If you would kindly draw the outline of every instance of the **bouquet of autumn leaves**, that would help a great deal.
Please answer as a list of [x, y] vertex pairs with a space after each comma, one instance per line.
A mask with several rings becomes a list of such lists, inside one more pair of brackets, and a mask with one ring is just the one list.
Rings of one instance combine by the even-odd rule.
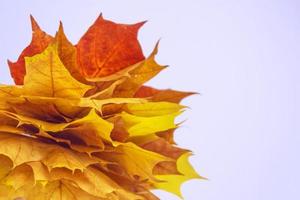
[[137, 38], [137, 33], [143, 22], [131, 25], [119, 24], [103, 19], [101, 15], [74, 47], [66, 37], [61, 24], [54, 38], [41, 30], [35, 20], [31, 17], [33, 34], [31, 43], [23, 51], [15, 63], [8, 61], [11, 73], [16, 85], [0, 85], [0, 199], [7, 200], [19, 197], [29, 200], [153, 200], [158, 199], [150, 190], [161, 189], [180, 195], [180, 186], [184, 181], [194, 178], [200, 178], [187, 161], [192, 152], [176, 146], [173, 139], [173, 132], [179, 125], [173, 120], [186, 108], [179, 104], [180, 100], [193, 93], [170, 90], [160, 90], [142, 85], [165, 68], [156, 62], [157, 45], [149, 57], [145, 59]]

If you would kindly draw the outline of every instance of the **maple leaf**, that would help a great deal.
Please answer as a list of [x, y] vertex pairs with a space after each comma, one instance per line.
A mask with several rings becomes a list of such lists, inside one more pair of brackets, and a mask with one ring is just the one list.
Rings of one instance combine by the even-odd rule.
[[66, 68], [61, 61], [57, 51], [57, 43], [51, 43], [42, 53], [25, 59], [27, 73], [24, 79], [24, 89], [26, 94], [33, 96], [55, 97], [78, 98], [82, 97], [91, 87], [87, 85], [81, 83], [77, 81], [71, 76], [69, 72]]
[[32, 16], [30, 16], [31, 20], [32, 30], [32, 38], [31, 42], [22, 52], [17, 61], [18, 62], [12, 63], [14, 62], [8, 61], [8, 63], [10, 68], [11, 74], [14, 80], [17, 85], [21, 85], [23, 84], [23, 80], [26, 73], [25, 64], [25, 57], [29, 57], [42, 52], [49, 44], [52, 40], [52, 37], [41, 30], [39, 26], [35, 20]]
[[87, 77], [100, 77], [112, 74], [120, 70], [138, 62], [144, 59], [144, 57], [139, 43], [137, 39], [137, 32], [140, 27], [145, 23], [143, 22], [131, 25], [119, 24], [106, 20], [100, 15], [93, 25], [89, 29], [86, 33], [80, 40], [77, 45], [78, 55], [77, 59], [82, 72]]
[[102, 200], [159, 200], [152, 192], [153, 189], [162, 189], [181, 196], [180, 187], [182, 183], [193, 178], [204, 178], [197, 174], [188, 161], [191, 152], [176, 145], [174, 139], [174, 131], [181, 125], [176, 122], [176, 117], [187, 108], [179, 103], [182, 99], [195, 93], [172, 90], [159, 90], [143, 85], [167, 67], [157, 63], [155, 57], [158, 52], [158, 42], [151, 54], [145, 58], [137, 38], [138, 30], [145, 22], [130, 25], [120, 24], [105, 20], [101, 15], [79, 41], [77, 45], [73, 45], [66, 37], [61, 21], [57, 32], [54, 38], [41, 30], [35, 20], [31, 17], [33, 33], [30, 45], [25, 48], [15, 63], [8, 62], [12, 77], [17, 85], [0, 85], [0, 199], [10, 200], [22, 198], [29, 200], [68, 200], [79, 199]]
[[158, 52], [158, 47], [159, 43], [157, 43], [153, 51], [148, 58], [138, 64], [133, 70], [129, 72], [129, 77], [121, 84], [117, 87], [113, 95], [113, 96], [120, 97], [132, 97], [141, 86], [148, 81], [158, 74], [161, 71], [167, 67], [168, 66], [163, 66], [158, 64], [155, 60], [155, 57]]
[[77, 51], [76, 47], [71, 44], [71, 43], [67, 38], [64, 32], [63, 25], [60, 21], [59, 29], [55, 37], [55, 40], [57, 44], [57, 52], [59, 57], [61, 61], [70, 73], [74, 78], [81, 82], [87, 83], [86, 79], [85, 78], [80, 72], [77, 61]]
[[189, 96], [198, 93], [192, 92], [187, 92], [172, 90], [171, 89], [161, 90], [146, 86], [141, 86], [137, 92], [135, 93], [134, 97], [141, 98], [146, 98], [156, 102], [157, 101], [164, 101], [176, 103], [180, 103], [182, 99], [183, 99]]
[[182, 195], [180, 189], [181, 184], [186, 181], [194, 178], [198, 178], [205, 179], [205, 178], [198, 175], [197, 173], [190, 164], [188, 160], [188, 159], [191, 154], [189, 153], [184, 153], [177, 161], [177, 167], [178, 171], [182, 174], [175, 174], [165, 175], [167, 174], [161, 175], [156, 175], [154, 176], [163, 182], [158, 182], [154, 183], [155, 187], [166, 190], [179, 196], [182, 197]]

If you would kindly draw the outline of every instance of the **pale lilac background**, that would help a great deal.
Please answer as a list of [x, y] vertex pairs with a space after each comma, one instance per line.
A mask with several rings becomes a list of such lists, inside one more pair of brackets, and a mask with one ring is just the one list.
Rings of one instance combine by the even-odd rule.
[[[177, 132], [177, 140], [180, 145], [192, 149], [196, 155], [190, 160], [201, 175], [209, 177], [209, 181], [191, 181], [183, 186], [183, 193], [186, 200], [300, 200], [300, 163], [299, 159], [300, 145], [299, 111], [300, 17], [300, 2], [296, 0], [154, 0], [147, 1], [137, 0], [20, 0], [1, 0], [0, 5], [0, 71], [2, 83], [11, 83], [6, 62], [7, 57], [15, 61], [21, 51], [29, 42], [31, 37], [30, 33], [29, 14], [32, 13], [47, 32], [54, 34], [58, 26], [58, 21], [62, 19], [68, 36], [74, 44], [102, 11], [107, 19], [120, 22], [129, 23], [145, 20], [150, 20], [141, 31], [139, 37], [147, 56], [157, 40], [162, 37], [158, 61], [171, 66], [149, 84], [162, 88], [171, 88], [184, 90], [197, 91], [203, 95], [189, 98], [183, 102], [192, 108], [185, 113], [183, 119], [188, 119], [184, 126]], [[156, 192], [164, 200], [175, 200], [179, 198], [164, 192]]]

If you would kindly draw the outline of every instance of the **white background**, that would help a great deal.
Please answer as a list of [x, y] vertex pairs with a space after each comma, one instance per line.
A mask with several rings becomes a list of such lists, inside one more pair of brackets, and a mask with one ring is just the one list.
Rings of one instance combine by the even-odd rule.
[[[117, 22], [128, 23], [149, 20], [140, 32], [139, 37], [146, 56], [150, 53], [156, 41], [162, 38], [158, 59], [160, 63], [171, 66], [148, 84], [161, 88], [169, 88], [200, 92], [202, 95], [194, 96], [183, 102], [192, 108], [187, 111], [181, 119], [188, 119], [183, 127], [178, 130], [176, 140], [181, 146], [190, 148], [195, 152], [191, 161], [200, 174], [209, 178], [209, 181], [189, 181], [182, 189], [185, 200], [300, 200], [300, 163], [299, 159], [300, 147], [299, 108], [300, 18], [300, 2], [295, 0], [189, 0], [182, 1], [176, 0], [118, 0], [1, 0], [0, 5], [0, 83], [12, 83], [9, 75], [6, 59], [16, 60], [23, 48], [30, 42], [31, 36], [29, 13], [33, 14], [43, 29], [53, 35], [57, 29], [59, 20], [63, 21], [66, 33], [73, 43], [77, 42], [81, 36], [94, 21], [101, 11], [106, 18]], [[178, 198], [164, 192], [155, 192], [164, 200], [177, 200]]]

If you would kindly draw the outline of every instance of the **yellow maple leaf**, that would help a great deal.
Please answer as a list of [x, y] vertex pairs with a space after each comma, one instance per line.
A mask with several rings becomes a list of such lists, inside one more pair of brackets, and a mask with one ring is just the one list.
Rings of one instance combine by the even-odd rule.
[[154, 183], [154, 184], [156, 188], [165, 190], [175, 194], [181, 197], [182, 197], [181, 191], [180, 190], [181, 184], [188, 180], [198, 178], [205, 179], [197, 174], [197, 173], [190, 164], [188, 160], [188, 159], [191, 154], [189, 153], [185, 153], [177, 160], [177, 164], [178, 170], [181, 174], [161, 175], [156, 175], [154, 176], [162, 182], [158, 182]]
[[141, 136], [166, 130], [176, 128], [177, 126], [174, 121], [176, 116], [177, 116], [181, 113], [179, 112], [164, 115], [149, 117], [143, 117], [129, 114], [125, 112], [122, 112], [122, 113], [117, 116], [120, 116], [124, 122], [124, 127], [128, 132], [130, 137]]
[[55, 97], [75, 98], [79, 98], [83, 96], [91, 87], [87, 85], [81, 83], [76, 80], [72, 77], [70, 73], [63, 64], [58, 56], [57, 43], [52, 43], [40, 54], [38, 54], [32, 57], [25, 57], [26, 75], [24, 78], [24, 86], [25, 94], [34, 96]]

